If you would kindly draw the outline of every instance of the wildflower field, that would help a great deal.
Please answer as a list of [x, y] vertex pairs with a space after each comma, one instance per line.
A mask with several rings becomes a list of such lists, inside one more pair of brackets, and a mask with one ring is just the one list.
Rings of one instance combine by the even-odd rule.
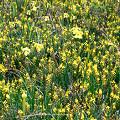
[[0, 3], [0, 119], [3, 120], [120, 120], [120, 4], [119, 0], [1, 0]]

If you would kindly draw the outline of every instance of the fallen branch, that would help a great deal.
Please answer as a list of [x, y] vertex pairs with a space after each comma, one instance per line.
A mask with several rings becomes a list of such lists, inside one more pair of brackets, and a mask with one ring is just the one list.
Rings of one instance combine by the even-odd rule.
[[68, 114], [56, 114], [44, 113], [39, 113], [41, 114], [28, 115], [15, 117], [8, 118], [4, 117], [4, 119], [10, 119], [17, 118], [15, 119], [22, 118], [27, 118], [37, 116], [57, 116], [55, 115], [59, 116], [63, 116]]

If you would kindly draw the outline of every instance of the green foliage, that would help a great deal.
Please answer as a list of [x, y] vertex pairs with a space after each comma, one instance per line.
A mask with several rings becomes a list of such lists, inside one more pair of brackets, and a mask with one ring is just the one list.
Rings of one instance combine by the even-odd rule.
[[[120, 17], [119, 13], [120, 5], [119, 1], [113, 1], [109, 0], [105, 1], [99, 0], [93, 0], [89, 1], [85, 0], [44, 0], [36, 0], [34, 1], [30, 0], [5, 0], [0, 3], [0, 75], [0, 119], [36, 119], [41, 120], [45, 119], [56, 120], [67, 119], [71, 120], [82, 119], [89, 120], [115, 119], [119, 119], [120, 102], [120, 49]], [[23, 102], [24, 95], [25, 97]]]

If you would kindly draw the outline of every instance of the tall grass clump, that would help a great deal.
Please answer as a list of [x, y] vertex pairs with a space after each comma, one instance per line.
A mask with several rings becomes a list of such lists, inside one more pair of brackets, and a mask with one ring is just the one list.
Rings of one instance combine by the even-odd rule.
[[81, 120], [120, 120], [120, 2], [116, 0], [39, 0], [2, 0], [0, 3], [0, 120], [10, 119], [15, 120], [19, 119], [38, 120]]

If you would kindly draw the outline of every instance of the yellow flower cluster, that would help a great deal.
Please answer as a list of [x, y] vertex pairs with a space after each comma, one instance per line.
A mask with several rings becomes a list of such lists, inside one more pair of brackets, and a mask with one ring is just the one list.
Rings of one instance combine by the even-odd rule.
[[74, 36], [73, 37], [75, 38], [82, 39], [83, 33], [84, 32], [80, 29], [82, 28], [74, 27], [70, 30], [73, 32]]
[[105, 0], [107, 1], [97, 0], [10, 0], [12, 1], [6, 0], [0, 3], [0, 101], [0, 119], [22, 119], [23, 115], [25, 119], [55, 119], [62, 120], [66, 119], [71, 120], [84, 120], [88, 119], [92, 120], [101, 119], [109, 120], [119, 119], [119, 112], [120, 108], [119, 104], [120, 98], [120, 88], [119, 84], [120, 74], [120, 19], [119, 8], [120, 4], [119, 1]]
[[44, 49], [44, 48], [43, 44], [35, 43], [34, 44], [35, 49], [36, 47], [37, 52], [39, 52]]

